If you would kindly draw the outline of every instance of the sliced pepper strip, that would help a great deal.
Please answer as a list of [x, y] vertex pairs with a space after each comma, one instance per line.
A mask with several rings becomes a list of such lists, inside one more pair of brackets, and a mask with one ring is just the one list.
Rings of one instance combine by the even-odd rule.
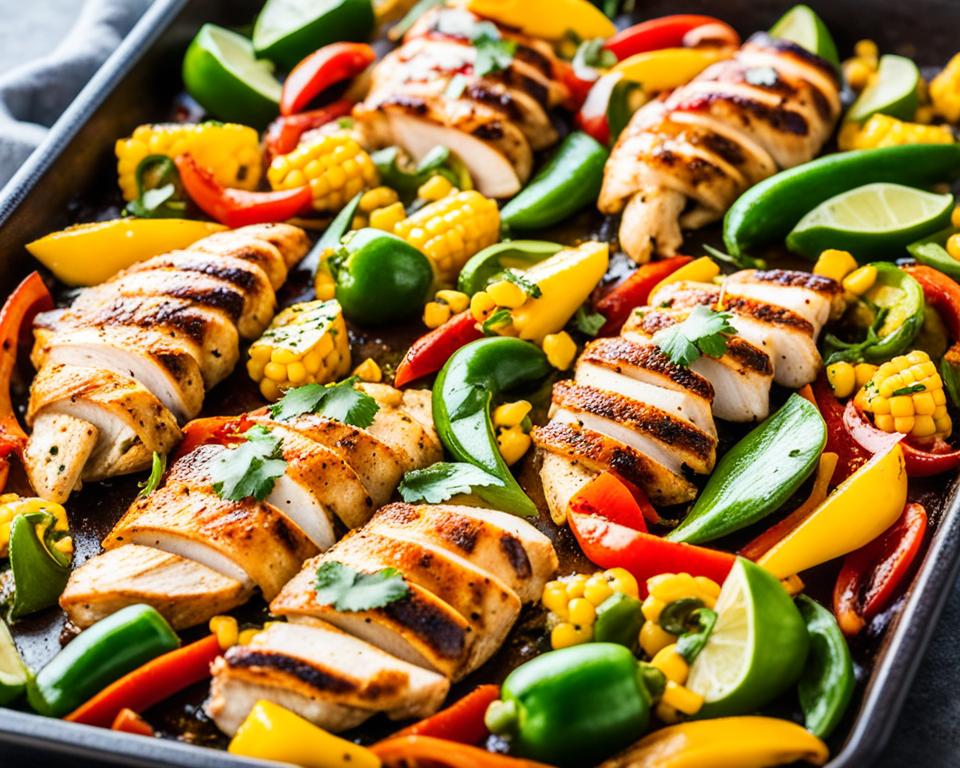
[[312, 194], [309, 185], [286, 190], [263, 192], [251, 191], [222, 187], [209, 172], [199, 166], [187, 153], [174, 159], [184, 189], [196, 205], [213, 219], [231, 228], [236, 228], [255, 224], [283, 222], [311, 208]]
[[296, 148], [302, 135], [307, 131], [319, 127], [350, 114], [353, 107], [353, 102], [342, 99], [317, 109], [277, 118], [267, 128], [264, 137], [267, 165], [275, 156], [288, 154]]
[[814, 399], [827, 426], [827, 442], [824, 450], [838, 455], [837, 466], [833, 474], [832, 483], [836, 487], [868, 461], [874, 451], [868, 450], [853, 438], [844, 423], [844, 404], [836, 398], [823, 371], [815, 381], [812, 388]]
[[600, 298], [594, 305], [595, 310], [606, 317], [607, 321], [599, 332], [599, 336], [610, 336], [618, 334], [622, 326], [634, 308], [646, 304], [649, 295], [654, 286], [683, 266], [693, 261], [693, 257], [681, 255], [659, 261], [652, 262], [641, 266]]
[[[633, 25], [621, 31], [606, 41], [604, 47], [615, 54], [618, 60], [622, 60], [638, 53], [693, 44], [706, 40], [721, 42], [733, 46], [739, 46], [740, 40], [735, 30], [723, 21], [712, 16], [693, 14], [675, 14], [652, 19]], [[700, 35], [694, 31], [705, 27]]]
[[183, 456], [192, 451], [199, 446], [209, 444], [232, 445], [243, 441], [242, 434], [254, 425], [253, 421], [243, 415], [238, 416], [225, 416], [207, 417], [194, 420], [185, 425], [182, 431], [183, 438], [177, 449], [175, 459]]
[[279, 107], [281, 116], [289, 116], [299, 112], [321, 93], [341, 81], [353, 78], [360, 73], [375, 60], [376, 55], [372, 47], [364, 43], [350, 42], [335, 42], [322, 47], [306, 57], [290, 72], [283, 84]]
[[845, 635], [852, 636], [860, 632], [868, 621], [888, 606], [906, 579], [922, 547], [928, 520], [925, 508], [920, 503], [908, 503], [898, 521], [880, 536], [861, 548], [847, 555], [839, 572], [833, 594], [834, 612]]
[[411, 725], [395, 733], [389, 738], [394, 739], [410, 736], [427, 736], [465, 744], [479, 745], [490, 733], [484, 722], [484, 716], [490, 703], [498, 699], [500, 694], [499, 686], [490, 684], [480, 686], [448, 707], [425, 719]]
[[661, 573], [685, 572], [710, 578], [718, 583], [722, 583], [735, 562], [735, 556], [729, 553], [684, 543], [669, 542], [644, 530], [642, 511], [624, 485], [622, 494], [615, 492], [611, 484], [620, 482], [610, 473], [603, 473], [583, 487], [571, 500], [568, 515], [568, 523], [585, 555], [601, 568], [623, 567], [634, 575], [644, 592], [647, 579]]
[[437, 768], [551, 768], [545, 764], [538, 762], [490, 752], [480, 748], [428, 736], [412, 735], [388, 739], [373, 745], [370, 749], [382, 761], [384, 768], [407, 768], [414, 766]]
[[938, 270], [926, 265], [918, 264], [901, 267], [905, 272], [913, 277], [920, 285], [923, 291], [926, 302], [933, 306], [941, 316], [949, 331], [954, 341], [960, 341], [960, 284]]
[[483, 338], [483, 334], [469, 310], [454, 316], [444, 324], [417, 339], [408, 349], [396, 370], [394, 385], [401, 387], [415, 380], [436, 372], [442, 368], [452, 354], [470, 342]]
[[203, 639], [158, 657], [118, 679], [65, 717], [68, 721], [108, 728], [126, 707], [135, 711], [143, 711], [184, 689], [209, 677], [211, 664], [222, 652], [216, 636], [211, 634]]
[[152, 727], [137, 713], [131, 709], [123, 707], [117, 715], [111, 726], [111, 730], [139, 735], [152, 737], [156, 735]]

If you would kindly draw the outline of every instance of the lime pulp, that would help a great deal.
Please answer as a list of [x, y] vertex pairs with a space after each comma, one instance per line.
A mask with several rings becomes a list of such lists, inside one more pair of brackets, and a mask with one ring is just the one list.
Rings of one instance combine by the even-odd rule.
[[876, 75], [852, 105], [846, 117], [847, 120], [861, 123], [874, 114], [879, 113], [889, 115], [902, 120], [912, 120], [916, 112], [918, 101], [918, 90], [921, 76], [916, 64], [908, 58], [894, 55], [885, 55], [880, 58]]
[[808, 6], [800, 4], [793, 7], [778, 20], [768, 32], [771, 36], [795, 43], [839, 68], [839, 57], [836, 46], [828, 29], [820, 17]]

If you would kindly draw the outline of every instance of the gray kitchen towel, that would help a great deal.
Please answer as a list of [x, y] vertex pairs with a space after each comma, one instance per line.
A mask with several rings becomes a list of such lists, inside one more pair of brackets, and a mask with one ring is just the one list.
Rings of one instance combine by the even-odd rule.
[[[151, 0], [86, 0], [73, 27], [62, 42], [47, 56], [0, 74], [0, 189], [39, 144], [49, 129], [96, 71], [117, 46], [150, 4]], [[43, 29], [35, 29], [30, 33], [42, 35]]]

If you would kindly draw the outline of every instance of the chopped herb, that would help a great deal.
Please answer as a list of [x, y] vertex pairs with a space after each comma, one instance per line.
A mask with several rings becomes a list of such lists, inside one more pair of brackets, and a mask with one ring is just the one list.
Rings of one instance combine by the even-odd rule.
[[744, 77], [748, 84], [757, 86], [772, 87], [778, 83], [779, 78], [776, 70], [769, 66], [758, 66], [749, 68], [744, 72]]
[[482, 324], [481, 329], [485, 335], [494, 335], [496, 329], [504, 326], [508, 324], [512, 321], [512, 316], [510, 310], [505, 308], [501, 308], [496, 311], [487, 318]]
[[476, 49], [476, 56], [474, 64], [474, 73], [481, 77], [496, 72], [505, 70], [512, 62], [516, 47], [515, 41], [501, 39], [498, 32], [496, 38], [486, 33], [473, 40], [473, 44]]
[[598, 79], [599, 75], [596, 69], [608, 69], [616, 65], [617, 59], [613, 52], [604, 48], [605, 40], [601, 38], [594, 38], [580, 43], [572, 60], [572, 66], [575, 74], [582, 80], [591, 81]]
[[149, 155], [139, 162], [135, 175], [139, 196], [126, 207], [125, 214], [143, 218], [181, 218], [186, 210], [186, 202], [177, 194], [180, 181], [176, 167], [171, 159], [164, 155]]
[[364, 611], [382, 607], [405, 597], [409, 594], [409, 588], [400, 572], [395, 568], [385, 568], [373, 574], [359, 572], [337, 561], [325, 561], [318, 567], [315, 589], [317, 603], [328, 605], [339, 611]]
[[472, 464], [460, 462], [438, 462], [428, 467], [407, 472], [404, 476], [398, 488], [401, 497], [408, 503], [424, 502], [430, 504], [442, 503], [456, 495], [471, 492], [475, 488], [502, 484], [499, 479]]
[[914, 384], [897, 389], [892, 392], [892, 396], [896, 396], [909, 395], [926, 390], [925, 384], [920, 383], [916, 383]]
[[703, 354], [715, 358], [722, 357], [726, 351], [728, 338], [737, 332], [730, 322], [732, 315], [728, 312], [719, 312], [703, 305], [697, 305], [685, 320], [656, 332], [653, 337], [653, 343], [660, 348], [668, 358], [678, 365], [688, 366]]
[[704, 243], [703, 248], [715, 260], [733, 265], [739, 268], [750, 268], [763, 269], [767, 266], [765, 260], [758, 258], [751, 257], [745, 254], [735, 257], [725, 252]]
[[156, 490], [160, 483], [166, 468], [167, 460], [165, 455], [154, 451], [152, 457], [152, 463], [151, 472], [146, 481], [137, 483], [141, 490], [138, 494], [139, 497], [147, 497]]
[[270, 407], [271, 417], [280, 420], [288, 420], [300, 415], [309, 413], [316, 414], [354, 426], [364, 428], [369, 427], [380, 407], [373, 397], [355, 387], [357, 377], [350, 377], [336, 384], [324, 385], [314, 383], [288, 390], [282, 398]]
[[243, 433], [245, 441], [236, 447], [227, 450], [214, 465], [211, 474], [214, 489], [221, 498], [238, 501], [248, 498], [262, 500], [270, 494], [278, 477], [282, 476], [287, 465], [282, 456], [282, 439], [273, 435], [265, 426], [257, 425]]
[[450, 80], [444, 92], [444, 96], [449, 99], [459, 99], [463, 94], [468, 84], [468, 80], [463, 75], [458, 73]]
[[506, 269], [501, 275], [502, 279], [513, 283], [519, 286], [530, 297], [535, 299], [542, 297], [542, 290], [538, 285], [527, 278], [521, 273], [511, 269]]
[[583, 305], [577, 311], [574, 317], [574, 323], [576, 328], [581, 332], [590, 337], [595, 337], [600, 330], [606, 323], [606, 317], [599, 313], [589, 313]]

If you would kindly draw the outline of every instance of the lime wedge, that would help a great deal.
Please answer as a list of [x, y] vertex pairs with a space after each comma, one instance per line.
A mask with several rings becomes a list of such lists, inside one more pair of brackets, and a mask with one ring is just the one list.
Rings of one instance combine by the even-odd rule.
[[267, 0], [256, 21], [253, 33], [253, 44], [258, 56], [270, 59], [289, 71], [305, 57], [326, 44], [338, 41], [364, 41], [370, 36], [374, 25], [374, 14], [371, 0]]
[[277, 115], [281, 86], [272, 73], [272, 63], [256, 60], [251, 42], [246, 38], [231, 31], [212, 24], [204, 24], [189, 46], [183, 62], [182, 73], [185, 86], [190, 95], [205, 109], [218, 118], [262, 127]]
[[766, 570], [743, 558], [738, 558], [723, 586], [715, 608], [718, 618], [710, 637], [691, 667], [686, 687], [704, 697], [704, 705], [697, 717], [717, 717], [746, 714], [760, 708], [784, 692], [797, 681], [804, 667], [809, 645], [809, 638], [804, 621], [794, 603], [776, 578]]
[[6, 623], [0, 618], [0, 706], [4, 706], [13, 701], [24, 691], [29, 673], [20, 656]]
[[851, 107], [846, 116], [846, 120], [861, 123], [875, 113], [886, 114], [902, 120], [913, 120], [918, 104], [918, 91], [921, 75], [915, 63], [906, 57], [894, 55], [885, 55], [880, 58], [877, 72], [870, 85], [866, 87]]
[[827, 248], [847, 249], [858, 258], [901, 255], [907, 245], [946, 226], [949, 222], [954, 200], [951, 194], [936, 194], [897, 184], [879, 182], [855, 188], [826, 200], [804, 216], [787, 237], [786, 244], [790, 250], [814, 258]]
[[793, 7], [777, 21], [769, 31], [770, 36], [793, 42], [827, 61], [839, 70], [839, 58], [836, 46], [828, 29], [820, 17], [808, 6], [800, 4]]

